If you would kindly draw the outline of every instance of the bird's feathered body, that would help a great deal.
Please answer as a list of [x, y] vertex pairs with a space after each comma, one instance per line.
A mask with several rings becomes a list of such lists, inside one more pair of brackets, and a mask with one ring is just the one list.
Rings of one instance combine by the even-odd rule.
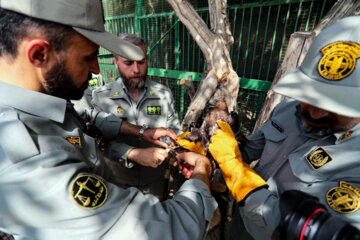
[[206, 153], [207, 153], [208, 147], [210, 142], [210, 138], [219, 127], [216, 120], [226, 121], [232, 128], [235, 135], [239, 129], [239, 120], [237, 114], [234, 112], [229, 113], [227, 107], [226, 103], [223, 98], [219, 97], [219, 98], [214, 97], [210, 99], [210, 100], [203, 113], [203, 117], [199, 119], [195, 125], [190, 129], [191, 133], [184, 138], [194, 142], [200, 141]]

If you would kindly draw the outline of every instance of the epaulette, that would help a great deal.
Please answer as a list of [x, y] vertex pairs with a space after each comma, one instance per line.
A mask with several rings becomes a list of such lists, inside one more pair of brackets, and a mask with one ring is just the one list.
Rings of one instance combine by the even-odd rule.
[[29, 158], [40, 153], [36, 146], [23, 122], [19, 119], [18, 114], [15, 109], [9, 108], [0, 108], [0, 143], [4, 153], [12, 162], [16, 163]]

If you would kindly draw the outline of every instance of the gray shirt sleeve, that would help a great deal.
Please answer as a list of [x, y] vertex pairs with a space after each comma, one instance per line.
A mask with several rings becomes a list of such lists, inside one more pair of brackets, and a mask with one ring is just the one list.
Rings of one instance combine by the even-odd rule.
[[104, 152], [105, 156], [111, 159], [119, 162], [123, 164], [125, 167], [130, 168], [134, 166], [136, 164], [135, 163], [127, 159], [127, 157], [130, 151], [136, 147], [127, 144], [123, 142], [115, 141], [117, 142], [113, 142], [111, 146]]
[[255, 239], [264, 240], [271, 239], [272, 234], [276, 228], [279, 224], [280, 220], [279, 199], [269, 190], [263, 188], [253, 193], [247, 197], [244, 206], [239, 208], [244, 224], [247, 230]]
[[175, 103], [172, 94], [170, 94], [169, 111], [167, 118], [167, 124], [168, 128], [170, 128], [174, 130], [177, 134], [178, 135], [182, 133], [178, 116], [178, 114], [175, 108]]
[[86, 109], [75, 105], [74, 107], [78, 114], [85, 120], [90, 122], [100, 129], [102, 131], [104, 135], [110, 139], [114, 139], [118, 136], [120, 129], [122, 121], [123, 120], [119, 118], [113, 114], [104, 112], [96, 109]]

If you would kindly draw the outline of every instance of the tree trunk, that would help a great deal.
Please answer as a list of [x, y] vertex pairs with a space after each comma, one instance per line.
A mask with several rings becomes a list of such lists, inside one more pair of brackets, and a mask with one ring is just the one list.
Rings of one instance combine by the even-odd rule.
[[284, 99], [284, 96], [277, 94], [272, 91], [272, 87], [284, 76], [293, 70], [301, 64], [313, 40], [322, 30], [336, 21], [347, 16], [360, 15], [360, 1], [356, 0], [338, 0], [324, 18], [321, 21], [312, 32], [296, 32], [291, 35], [284, 59], [282, 63], [273, 80], [271, 88], [268, 92], [262, 108], [259, 114], [257, 121], [253, 130], [253, 133], [262, 126], [264, 122], [268, 119], [269, 115], [275, 106]]
[[182, 123], [182, 127], [183, 131], [187, 131], [191, 123], [196, 122], [201, 115], [208, 101], [213, 95], [222, 97], [226, 102], [229, 111], [236, 111], [236, 103], [239, 87], [239, 83], [237, 74], [233, 69], [230, 57], [230, 47], [234, 42], [230, 29], [230, 25], [226, 14], [227, 0], [208, 0], [209, 6], [211, 30], [197, 13], [191, 4], [186, 0], [167, 0], [174, 10], [177, 16], [188, 30], [200, 48], [206, 61], [207, 73], [201, 82], [189, 106]]

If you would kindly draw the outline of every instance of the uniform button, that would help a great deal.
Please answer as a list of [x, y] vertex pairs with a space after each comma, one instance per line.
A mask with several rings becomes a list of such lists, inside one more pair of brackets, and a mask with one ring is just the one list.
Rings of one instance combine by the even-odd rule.
[[90, 154], [90, 158], [95, 158], [95, 155], [94, 154]]

